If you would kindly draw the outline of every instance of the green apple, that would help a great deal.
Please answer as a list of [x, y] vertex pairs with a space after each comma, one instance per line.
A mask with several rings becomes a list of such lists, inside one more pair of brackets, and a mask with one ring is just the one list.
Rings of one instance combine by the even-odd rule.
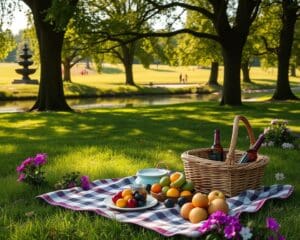
[[171, 182], [170, 179], [170, 177], [168, 176], [163, 176], [160, 180], [159, 184], [163, 187], [165, 186], [169, 186]]

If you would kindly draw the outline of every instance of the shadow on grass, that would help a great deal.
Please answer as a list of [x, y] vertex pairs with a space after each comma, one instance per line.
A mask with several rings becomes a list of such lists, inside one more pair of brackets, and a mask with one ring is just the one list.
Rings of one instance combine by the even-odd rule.
[[101, 72], [107, 74], [117, 74], [124, 73], [124, 71], [120, 69], [115, 67], [110, 67], [106, 66], [102, 68]]
[[149, 68], [149, 70], [159, 72], [177, 72], [175, 70], [165, 69], [161, 69], [153, 67], [151, 68]]

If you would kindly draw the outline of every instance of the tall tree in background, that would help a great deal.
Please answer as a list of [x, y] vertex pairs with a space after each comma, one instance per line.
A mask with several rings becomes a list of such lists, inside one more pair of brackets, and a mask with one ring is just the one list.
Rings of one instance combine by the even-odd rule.
[[89, 45], [101, 44], [100, 48], [102, 52], [108, 51], [124, 65], [126, 78], [125, 82], [129, 85], [135, 85], [133, 77], [132, 64], [133, 66], [134, 56], [138, 53], [142, 53], [137, 50], [141, 48], [142, 44], [141, 40], [132, 40], [131, 36], [125, 35], [124, 32], [128, 31], [145, 32], [149, 31], [150, 28], [147, 22], [152, 14], [152, 7], [143, 0], [121, 0], [117, 1], [95, 0], [90, 0], [88, 1], [82, 1], [80, 7], [81, 11], [81, 15], [78, 15], [78, 28], [81, 28], [85, 38], [90, 39]]
[[39, 45], [41, 67], [40, 82], [37, 100], [31, 110], [46, 111], [70, 111], [71, 109], [66, 102], [63, 88], [61, 72], [61, 53], [65, 31], [65, 28], [73, 14], [78, 0], [68, 0], [64, 1], [54, 0], [22, 0], [28, 5], [31, 10], [33, 17]]
[[[192, 64], [200, 65], [208, 67], [210, 66], [210, 75], [207, 84], [213, 86], [219, 86], [218, 81], [219, 63], [222, 62], [221, 46], [218, 42], [203, 38], [198, 38], [194, 36], [190, 35], [183, 35], [179, 44], [179, 50], [178, 55], [183, 65], [194, 65]], [[195, 30], [199, 32], [210, 32], [211, 34], [215, 34], [214, 28], [212, 22], [197, 12], [192, 11], [188, 11], [186, 20], [185, 27]]]
[[282, 16], [281, 14], [282, 27], [280, 31], [280, 36], [278, 52], [278, 65], [277, 82], [275, 91], [271, 99], [279, 100], [298, 99], [292, 92], [289, 81], [289, 72], [291, 53], [294, 38], [295, 26], [297, 19], [300, 15], [300, 2], [297, 0], [282, 0], [281, 4], [282, 8]]
[[159, 4], [160, 1], [147, 0], [159, 9], [166, 9], [174, 7], [180, 7], [184, 9], [197, 12], [203, 15], [213, 23], [216, 34], [212, 34], [211, 32], [199, 32], [193, 29], [184, 29], [175, 31], [178, 33], [189, 33], [200, 38], [206, 38], [220, 42], [224, 64], [224, 71], [223, 92], [221, 104], [236, 105], [241, 105], [241, 94], [240, 73], [243, 48], [249, 33], [249, 28], [256, 17], [260, 6], [261, 0], [231, 0], [218, 0], [196, 1], [192, 0], [187, 3], [176, 1], [172, 1], [163, 5]]

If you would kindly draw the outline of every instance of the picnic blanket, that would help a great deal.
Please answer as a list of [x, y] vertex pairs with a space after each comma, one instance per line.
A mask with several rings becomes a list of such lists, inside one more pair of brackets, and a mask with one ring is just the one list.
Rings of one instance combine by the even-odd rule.
[[[51, 205], [58, 206], [77, 211], [91, 211], [108, 218], [115, 219], [121, 222], [136, 224], [155, 231], [165, 236], [182, 235], [190, 237], [196, 237], [200, 235], [197, 230], [200, 225], [191, 223], [180, 216], [179, 212], [180, 210], [178, 205], [173, 208], [167, 208], [161, 203], [159, 203], [151, 209], [140, 211], [130, 211], [130, 212], [114, 210], [107, 207], [104, 200], [108, 197], [113, 195], [134, 183], [136, 176], [132, 176], [118, 179], [106, 179], [93, 181], [91, 190], [84, 191], [81, 187], [76, 187], [64, 190], [60, 190], [39, 195], [37, 198], [41, 198]], [[256, 212], [262, 207], [266, 200], [274, 198], [286, 198], [290, 196], [293, 191], [293, 186], [289, 185], [274, 185], [255, 190], [248, 190], [237, 196], [227, 199], [230, 210], [229, 215], [239, 215], [243, 212]]]

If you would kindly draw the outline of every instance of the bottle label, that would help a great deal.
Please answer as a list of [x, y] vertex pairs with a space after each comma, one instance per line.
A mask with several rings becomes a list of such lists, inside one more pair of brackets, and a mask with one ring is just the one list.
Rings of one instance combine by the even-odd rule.
[[208, 155], [208, 158], [211, 160], [219, 161], [223, 161], [223, 158], [222, 153], [214, 151], [210, 151]]

